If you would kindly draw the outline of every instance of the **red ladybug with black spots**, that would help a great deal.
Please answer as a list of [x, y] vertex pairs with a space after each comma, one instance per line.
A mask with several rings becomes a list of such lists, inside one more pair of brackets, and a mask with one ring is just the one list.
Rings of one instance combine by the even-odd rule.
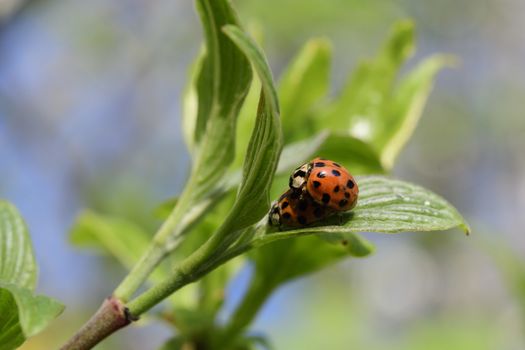
[[289, 185], [292, 190], [299, 193], [308, 193], [314, 201], [329, 208], [334, 211], [347, 211], [351, 209], [356, 205], [359, 191], [354, 178], [347, 170], [339, 164], [333, 161], [321, 158], [316, 158], [311, 161], [302, 165], [293, 172], [290, 178]]
[[269, 214], [269, 223], [274, 226], [301, 227], [306, 226], [326, 218], [334, 213], [334, 211], [327, 207], [316, 202], [306, 193], [300, 193], [291, 189], [290, 189], [281, 196], [278, 201], [274, 202]]

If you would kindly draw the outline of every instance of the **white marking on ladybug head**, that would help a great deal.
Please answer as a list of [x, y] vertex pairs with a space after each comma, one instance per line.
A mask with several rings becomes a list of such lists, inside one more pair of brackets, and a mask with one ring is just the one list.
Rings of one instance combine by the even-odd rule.
[[310, 168], [309, 162], [301, 166], [295, 170], [292, 174], [290, 178], [290, 182], [289, 184], [291, 188], [299, 189], [300, 188], [306, 183]]
[[275, 200], [272, 204], [269, 214], [269, 223], [274, 226], [279, 226], [280, 224], [280, 215], [279, 211], [278, 202], [276, 201]]
[[299, 176], [294, 176], [292, 180], [291, 188], [292, 187], [298, 189], [302, 187], [306, 181], [305, 177]]

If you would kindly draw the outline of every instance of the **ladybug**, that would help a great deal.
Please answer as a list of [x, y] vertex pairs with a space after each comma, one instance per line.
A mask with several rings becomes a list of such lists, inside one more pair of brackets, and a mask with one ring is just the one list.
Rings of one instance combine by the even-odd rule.
[[354, 178], [346, 169], [336, 162], [321, 158], [315, 158], [310, 162], [302, 165], [293, 172], [290, 178], [289, 184], [291, 189], [299, 193], [308, 193], [316, 202], [329, 208], [335, 211], [347, 211], [353, 208], [356, 204], [359, 190]]
[[305, 193], [302, 194], [289, 188], [279, 199], [280, 200], [274, 202], [270, 210], [269, 217], [269, 224], [275, 226], [302, 227], [307, 226], [313, 223], [321, 220], [329, 216], [334, 213], [334, 211], [314, 201], [312, 197]]

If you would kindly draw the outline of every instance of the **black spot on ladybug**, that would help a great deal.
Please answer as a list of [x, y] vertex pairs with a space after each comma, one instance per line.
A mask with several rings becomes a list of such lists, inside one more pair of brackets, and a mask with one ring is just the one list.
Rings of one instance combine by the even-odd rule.
[[283, 213], [282, 216], [284, 219], [289, 220], [291, 218], [291, 214], [287, 212], [285, 213]]
[[340, 189], [339, 185], [338, 185], [334, 187], [333, 192], [336, 193], [340, 191]]
[[349, 192], [345, 192], [344, 196], [347, 198], [351, 197], [350, 196], [350, 193]]
[[347, 182], [347, 187], [351, 189], [355, 186], [354, 185], [353, 181], [349, 180]]
[[300, 200], [298, 204], [298, 209], [301, 211], [305, 211], [308, 207], [308, 203], [304, 200]]
[[305, 217], [301, 215], [300, 214], [297, 218], [297, 221], [302, 225], [306, 225], [307, 221]]
[[326, 177], [326, 173], [323, 171], [322, 171], [318, 173], [317, 176], [319, 178], [324, 178]]
[[341, 174], [338, 170], [334, 169], [331, 171], [333, 175], [337, 177], [341, 176]]
[[322, 184], [318, 181], [313, 181], [313, 184], [314, 188], [319, 188], [321, 185]]
[[300, 193], [298, 192], [293, 192], [290, 196], [291, 199], [298, 199], [300, 197]]
[[342, 207], [346, 206], [348, 204], [348, 200], [347, 199], [343, 199], [339, 201], [339, 206]]
[[337, 167], [341, 168], [341, 165], [335, 162], [332, 163], [332, 164]]
[[324, 193], [322, 197], [322, 202], [326, 204], [329, 203], [331, 198], [329, 194], [325, 193]]
[[285, 201], [285, 202], [282, 203], [281, 208], [282, 209], [284, 209], [288, 207], [289, 205], [289, 203]]
[[316, 207], [314, 211], [314, 216], [318, 218], [320, 218], [324, 215], [324, 211], [323, 208], [319, 207]]
[[313, 165], [316, 167], [324, 167], [327, 165], [323, 162], [317, 162]]

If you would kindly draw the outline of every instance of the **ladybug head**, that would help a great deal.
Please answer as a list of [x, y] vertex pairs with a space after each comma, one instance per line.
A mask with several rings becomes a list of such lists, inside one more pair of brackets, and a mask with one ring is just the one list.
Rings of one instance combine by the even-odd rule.
[[272, 204], [270, 211], [268, 215], [268, 221], [270, 225], [275, 226], [280, 226], [281, 222], [281, 217], [279, 209], [278, 202], [274, 201]]
[[305, 184], [307, 180], [309, 172], [310, 172], [311, 168], [310, 163], [306, 163], [294, 170], [294, 171], [290, 177], [289, 180], [289, 187], [292, 189], [301, 189]]

